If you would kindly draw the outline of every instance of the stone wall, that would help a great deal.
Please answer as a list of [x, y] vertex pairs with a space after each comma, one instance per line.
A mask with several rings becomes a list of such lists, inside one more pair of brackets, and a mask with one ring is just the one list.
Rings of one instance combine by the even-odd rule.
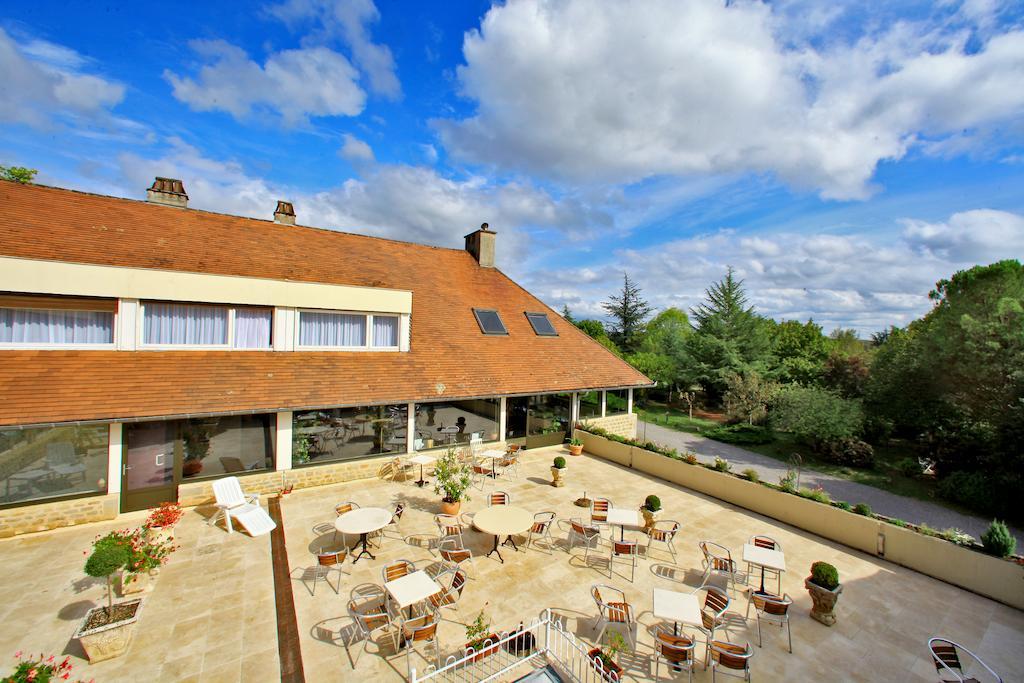
[[631, 439], [636, 438], [637, 428], [637, 415], [634, 413], [618, 414], [601, 418], [591, 418], [581, 421], [587, 424], [603, 429], [609, 433]]
[[119, 493], [60, 501], [31, 504], [0, 510], [0, 538], [91, 522], [115, 519], [119, 513], [120, 499]]

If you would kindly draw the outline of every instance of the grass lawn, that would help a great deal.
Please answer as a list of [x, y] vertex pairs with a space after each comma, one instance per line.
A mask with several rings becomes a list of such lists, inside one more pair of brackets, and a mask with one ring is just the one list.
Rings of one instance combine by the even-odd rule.
[[665, 426], [684, 432], [698, 433], [701, 428], [710, 428], [718, 425], [718, 421], [699, 417], [689, 418], [688, 411], [665, 407], [663, 404], [652, 403], [643, 407], [636, 407], [636, 411], [640, 420]]

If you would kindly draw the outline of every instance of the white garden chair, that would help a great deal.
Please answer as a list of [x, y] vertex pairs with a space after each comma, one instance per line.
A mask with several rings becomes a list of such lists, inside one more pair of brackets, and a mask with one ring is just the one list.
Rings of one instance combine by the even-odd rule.
[[259, 504], [259, 494], [245, 494], [242, 490], [237, 477], [226, 477], [213, 482], [213, 489], [216, 501], [217, 512], [211, 519], [209, 523], [213, 526], [220, 517], [224, 517], [228, 533], [233, 533], [232, 517], [238, 521], [249, 534], [254, 537], [268, 533], [276, 528], [276, 524]]

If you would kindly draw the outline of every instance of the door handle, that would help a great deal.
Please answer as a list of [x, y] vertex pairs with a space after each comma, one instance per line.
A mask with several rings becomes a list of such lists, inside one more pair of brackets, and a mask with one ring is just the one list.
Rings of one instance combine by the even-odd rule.
[[127, 464], [123, 464], [122, 467], [122, 471], [124, 475], [128, 470], [132, 469], [132, 466]]
[[166, 454], [160, 453], [155, 456], [155, 466], [160, 467], [164, 467], [164, 458]]

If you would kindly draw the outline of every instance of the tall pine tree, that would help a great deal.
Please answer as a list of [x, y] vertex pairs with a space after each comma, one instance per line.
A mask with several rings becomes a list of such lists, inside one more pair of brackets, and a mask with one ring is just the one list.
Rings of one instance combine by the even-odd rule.
[[640, 295], [640, 289], [630, 280], [628, 273], [624, 273], [624, 281], [622, 291], [612, 296], [601, 305], [612, 318], [609, 333], [610, 338], [624, 351], [628, 353], [635, 352], [639, 346], [641, 333], [644, 325], [653, 308]]

